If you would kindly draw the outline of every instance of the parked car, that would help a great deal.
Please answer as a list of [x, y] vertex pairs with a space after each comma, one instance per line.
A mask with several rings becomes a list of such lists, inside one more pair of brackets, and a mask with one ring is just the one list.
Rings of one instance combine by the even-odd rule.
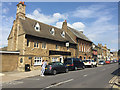
[[85, 67], [84, 63], [82, 62], [83, 61], [78, 58], [66, 58], [64, 59], [64, 63], [67, 67], [68, 65], [68, 69], [71, 70], [84, 69]]
[[84, 65], [87, 66], [91, 66], [93, 69], [94, 66], [97, 67], [97, 62], [96, 62], [93, 60], [83, 60]]
[[113, 62], [114, 64], [113, 60], [110, 60], [111, 65]]
[[106, 64], [110, 64], [110, 61], [105, 61]]
[[68, 70], [68, 67], [64, 64], [60, 62], [52, 62], [48, 64], [45, 68], [45, 74], [53, 74], [54, 75], [61, 72], [66, 72], [67, 74]]
[[120, 66], [120, 60], [119, 58], [118, 63]]
[[105, 61], [101, 60], [100, 60], [98, 64], [100, 65], [104, 65], [105, 63]]
[[117, 60], [113, 60], [114, 63], [117, 63]]

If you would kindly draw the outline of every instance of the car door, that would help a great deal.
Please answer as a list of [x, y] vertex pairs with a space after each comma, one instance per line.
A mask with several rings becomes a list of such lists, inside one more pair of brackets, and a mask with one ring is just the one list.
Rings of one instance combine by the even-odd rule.
[[65, 65], [63, 63], [59, 63], [60, 67], [60, 71], [63, 72], [65, 71]]

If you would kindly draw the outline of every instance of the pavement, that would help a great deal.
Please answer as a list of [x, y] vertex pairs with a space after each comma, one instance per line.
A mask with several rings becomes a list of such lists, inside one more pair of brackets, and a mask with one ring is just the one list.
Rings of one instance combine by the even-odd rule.
[[0, 73], [0, 77], [3, 79], [0, 79], [0, 82], [5, 83], [6, 82], [10, 82], [16, 80], [24, 79], [24, 78], [36, 76], [41, 74], [41, 70], [32, 70], [34, 71], [22, 72], [17, 71], [9, 72]]
[[[111, 87], [109, 83], [109, 82], [113, 76], [114, 76], [117, 69], [118, 69], [117, 64], [109, 64], [111, 65], [106, 65], [100, 66], [93, 68], [86, 68], [83, 70], [71, 71], [67, 73], [63, 73], [55, 75], [45, 75], [45, 77], [41, 77], [36, 74], [35, 76], [35, 72], [39, 73], [37, 72], [39, 71], [34, 70], [36, 71], [25, 72], [22, 72], [25, 74], [21, 74], [18, 76], [25, 75], [24, 78], [24, 79], [17, 80], [7, 83], [3, 83], [2, 86], [4, 88], [29, 88], [27, 87], [32, 88], [44, 88], [42, 89], [47, 88], [106, 88]], [[31, 75], [29, 76], [30, 78], [25, 78], [25, 76], [29, 77], [27, 75], [32, 74], [32, 72], [33, 72], [34, 77], [32, 76], [31, 78]], [[13, 75], [14, 77], [15, 73], [14, 75], [9, 73], [9, 76]], [[4, 77], [7, 75], [2, 76]], [[17, 72], [16, 75], [18, 75]]]
[[118, 82], [118, 81], [120, 77], [118, 76], [114, 76], [109, 82], [109, 83], [111, 86], [111, 88], [119, 88], [120, 90], [120, 82]]

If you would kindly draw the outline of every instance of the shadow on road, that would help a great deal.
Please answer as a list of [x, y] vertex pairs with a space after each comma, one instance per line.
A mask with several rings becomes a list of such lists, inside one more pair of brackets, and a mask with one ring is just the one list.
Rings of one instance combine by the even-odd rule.
[[111, 73], [113, 75], [120, 76], [120, 65], [118, 65], [118, 69], [117, 69]]

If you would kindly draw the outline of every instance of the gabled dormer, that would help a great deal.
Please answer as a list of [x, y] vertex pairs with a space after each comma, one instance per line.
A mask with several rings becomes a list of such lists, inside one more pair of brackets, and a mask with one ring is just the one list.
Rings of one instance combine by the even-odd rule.
[[61, 34], [62, 37], [65, 38], [65, 33], [64, 30]]
[[36, 23], [36, 26], [35, 24], [34, 28], [36, 31], [40, 31], [40, 27], [39, 23]]
[[55, 32], [54, 28], [52, 28], [51, 27], [50, 32], [53, 36], [55, 33]]

